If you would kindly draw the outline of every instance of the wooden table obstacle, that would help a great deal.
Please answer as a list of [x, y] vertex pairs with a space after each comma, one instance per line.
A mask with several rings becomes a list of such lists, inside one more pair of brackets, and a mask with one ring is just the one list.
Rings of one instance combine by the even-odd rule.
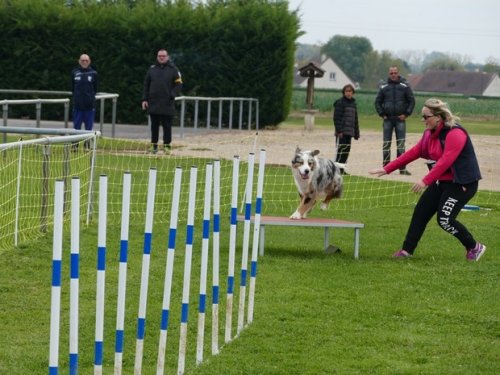
[[[324, 218], [310, 218], [295, 220], [291, 219], [288, 217], [266, 216], [260, 216], [260, 227], [259, 250], [260, 255], [264, 256], [265, 232], [265, 226], [285, 226], [308, 227], [320, 227], [324, 228], [324, 243], [325, 251], [328, 251], [331, 247], [329, 243], [329, 232], [331, 228], [354, 228], [354, 258], [358, 260], [359, 256], [360, 228], [364, 228], [364, 224], [359, 222], [354, 222], [336, 219]], [[244, 222], [246, 217], [239, 215], [241, 216], [237, 216], [237, 221]], [[250, 221], [254, 224], [254, 216], [251, 216]]]

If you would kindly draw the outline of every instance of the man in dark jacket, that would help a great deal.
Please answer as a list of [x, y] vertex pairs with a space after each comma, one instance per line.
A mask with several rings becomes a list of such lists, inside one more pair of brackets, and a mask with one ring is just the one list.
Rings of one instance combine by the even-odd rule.
[[[380, 87], [375, 100], [375, 107], [377, 112], [383, 119], [383, 166], [387, 165], [390, 161], [392, 134], [394, 130], [396, 135], [397, 149], [397, 154], [398, 158], [405, 150], [406, 126], [405, 119], [412, 114], [415, 105], [415, 101], [412, 90], [404, 78], [399, 75], [397, 66], [391, 66], [389, 70], [389, 76], [387, 82]], [[400, 170], [400, 174], [405, 175], [411, 175], [407, 169], [404, 168]]]
[[147, 110], [151, 121], [151, 134], [152, 152], [156, 154], [158, 150], [159, 128], [161, 124], [163, 127], [163, 140], [165, 153], [169, 154], [171, 150], [172, 132], [172, 124], [175, 111], [175, 97], [179, 95], [182, 87], [182, 82], [181, 75], [177, 68], [169, 59], [168, 52], [164, 49], [160, 49], [157, 54], [157, 62], [148, 69], [144, 82], [144, 87], [142, 101], [142, 109]]
[[95, 116], [95, 105], [98, 81], [97, 80], [97, 73], [90, 65], [91, 61], [89, 56], [86, 54], [82, 54], [79, 59], [79, 67], [72, 70], [72, 88], [73, 110], [73, 120], [74, 128], [80, 130], [83, 121], [86, 130], [92, 130]]

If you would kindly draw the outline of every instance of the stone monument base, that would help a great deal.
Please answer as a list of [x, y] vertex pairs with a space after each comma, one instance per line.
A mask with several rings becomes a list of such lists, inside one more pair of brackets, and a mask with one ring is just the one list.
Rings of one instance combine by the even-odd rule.
[[315, 114], [319, 111], [315, 109], [305, 109], [301, 111], [304, 113], [304, 129], [308, 131], [312, 131], [314, 130], [315, 118]]

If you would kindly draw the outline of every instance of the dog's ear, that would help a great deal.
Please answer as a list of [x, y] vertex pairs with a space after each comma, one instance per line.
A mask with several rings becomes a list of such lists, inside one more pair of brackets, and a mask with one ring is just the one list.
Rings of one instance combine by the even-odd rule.
[[319, 154], [321, 152], [318, 150], [314, 150], [312, 153], [313, 156], [315, 156]]
[[301, 152], [301, 150], [297, 144], [295, 152], [297, 154]]

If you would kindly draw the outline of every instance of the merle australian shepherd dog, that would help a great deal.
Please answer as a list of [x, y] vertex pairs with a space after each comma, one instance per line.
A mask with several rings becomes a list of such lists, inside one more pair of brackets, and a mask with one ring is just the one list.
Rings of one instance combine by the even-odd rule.
[[340, 198], [342, 193], [343, 185], [343, 179], [339, 169], [340, 165], [331, 160], [317, 157], [320, 152], [319, 150], [309, 151], [303, 151], [297, 146], [292, 163], [292, 170], [301, 200], [300, 204], [294, 213], [289, 217], [292, 219], [304, 219], [314, 206], [317, 199], [322, 199], [321, 210], [326, 210], [330, 201], [334, 198]]

